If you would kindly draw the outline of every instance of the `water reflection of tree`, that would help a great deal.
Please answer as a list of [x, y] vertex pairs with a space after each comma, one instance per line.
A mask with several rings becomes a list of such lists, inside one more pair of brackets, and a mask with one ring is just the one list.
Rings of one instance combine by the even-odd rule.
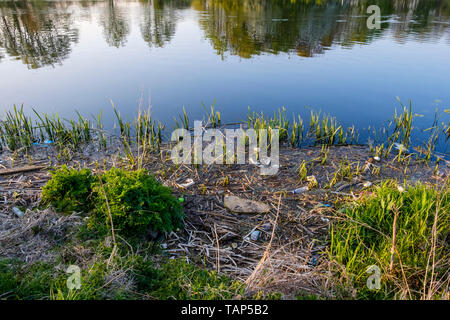
[[125, 45], [128, 36], [130, 32], [130, 28], [127, 19], [121, 11], [116, 5], [114, 0], [108, 0], [108, 2], [105, 9], [105, 13], [101, 20], [101, 23], [104, 30], [105, 39], [108, 45], [113, 46], [118, 48]]
[[171, 40], [175, 33], [176, 28], [176, 24], [178, 20], [176, 10], [187, 8], [191, 5], [191, 0], [175, 0], [171, 1], [157, 0], [142, 0], [143, 10], [143, 17], [140, 28], [143, 39], [151, 46], [163, 47], [162, 46]]
[[[395, 39], [399, 41], [406, 41], [410, 37], [417, 39], [434, 37], [439, 38], [445, 35], [449, 28], [447, 24], [436, 25], [433, 21], [442, 17], [448, 20], [450, 4], [450, 0], [396, 0], [390, 1], [376, 0], [372, 1], [360, 0], [313, 0], [194, 0], [192, 6], [196, 9], [208, 14], [201, 15], [200, 22], [201, 26], [220, 56], [227, 52], [246, 58], [265, 52], [273, 53], [284, 52], [294, 52], [299, 55], [308, 57], [322, 52], [332, 45], [341, 45], [345, 47], [350, 47], [356, 44], [367, 43], [389, 31], [393, 33]], [[381, 8], [383, 15], [396, 15], [396, 21], [382, 23], [382, 30], [368, 30], [366, 23], [366, 15], [367, 5], [378, 4]]]
[[[248, 0], [108, 0], [103, 2], [91, 1], [44, 1], [23, 0], [19, 1], [0, 1], [0, 60], [8, 56], [21, 60], [31, 68], [60, 63], [70, 54], [73, 43], [78, 42], [78, 31], [73, 25], [73, 18], [68, 6], [98, 7], [102, 10], [100, 19], [106, 41], [109, 45], [117, 47], [124, 46], [130, 31], [130, 23], [127, 8], [122, 8], [121, 3], [134, 2], [139, 5], [140, 29], [143, 40], [151, 46], [162, 47], [173, 38], [179, 18], [179, 9], [191, 7], [200, 12], [199, 17], [200, 26], [218, 53], [223, 56], [226, 52], [248, 58], [261, 53], [269, 53], [288, 52], [307, 57], [323, 52], [333, 45], [348, 47], [358, 44], [370, 43], [374, 39], [388, 33], [397, 41], [404, 42], [412, 38], [416, 41], [426, 41], [443, 39], [449, 43], [450, 39], [449, 29], [450, 0]], [[385, 21], [393, 14], [395, 18], [382, 22], [382, 30], [368, 30], [365, 19], [367, 6], [375, 3], [380, 5]]]
[[[71, 14], [60, 10], [66, 5], [63, 3], [43, 2], [25, 1], [6, 1], [0, 2], [0, 48], [9, 56], [19, 59], [30, 68], [37, 68], [48, 65], [54, 65], [60, 63], [68, 56], [71, 51], [72, 44], [78, 41], [78, 30], [73, 28]], [[46, 9], [58, 7], [58, 10], [53, 10], [50, 14]]]

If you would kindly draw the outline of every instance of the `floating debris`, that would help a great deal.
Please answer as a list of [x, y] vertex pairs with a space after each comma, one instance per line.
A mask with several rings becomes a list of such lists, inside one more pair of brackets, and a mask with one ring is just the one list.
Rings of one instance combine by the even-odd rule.
[[393, 143], [394, 148], [397, 150], [399, 150], [404, 153], [409, 153], [409, 149], [404, 146], [403, 144], [397, 143]]
[[364, 182], [363, 186], [366, 188], [370, 187], [374, 184], [373, 183], [369, 181], [365, 181], [367, 182]]

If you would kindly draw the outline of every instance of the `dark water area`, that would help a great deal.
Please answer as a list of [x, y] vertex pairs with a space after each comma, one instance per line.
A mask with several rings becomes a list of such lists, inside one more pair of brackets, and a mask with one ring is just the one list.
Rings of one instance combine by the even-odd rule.
[[[111, 99], [126, 119], [132, 119], [140, 108], [151, 107], [153, 117], [171, 126], [174, 117], [181, 113], [183, 105], [192, 120], [205, 118], [202, 103], [208, 106], [214, 102], [226, 123], [245, 119], [249, 105], [252, 110], [271, 114], [283, 105], [289, 114], [300, 114], [308, 121], [311, 108], [333, 115], [345, 126], [355, 125], [359, 129], [382, 126], [399, 106], [397, 96], [406, 104], [411, 100], [417, 128], [424, 129], [433, 125], [436, 109], [440, 115], [439, 122], [449, 123], [450, 117], [442, 111], [450, 108], [450, 0], [335, 1], [291, 0], [192, 0], [140, 1], [0, 1], [0, 112], [10, 110], [13, 105], [22, 105], [31, 114], [32, 108], [45, 113], [57, 112], [62, 117], [72, 118], [77, 111], [86, 116], [103, 111], [105, 125], [114, 122]], [[381, 30], [367, 29], [367, 7], [373, 4], [379, 5], [382, 15]], [[439, 147], [441, 152], [448, 153], [448, 141], [440, 138]], [[420, 144], [425, 138], [419, 134], [414, 142]], [[367, 142], [367, 135], [361, 134], [361, 143]]]

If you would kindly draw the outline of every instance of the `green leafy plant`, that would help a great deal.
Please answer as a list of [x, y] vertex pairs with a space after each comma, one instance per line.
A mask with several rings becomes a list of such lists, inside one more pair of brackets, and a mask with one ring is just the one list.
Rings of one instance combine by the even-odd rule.
[[114, 229], [124, 235], [133, 235], [142, 234], [148, 231], [165, 232], [170, 232], [182, 226], [182, 221], [183, 217], [182, 208], [178, 200], [172, 196], [170, 188], [163, 186], [152, 176], [145, 170], [129, 171], [122, 169], [113, 168], [101, 175], [101, 181], [94, 182], [93, 189], [96, 196], [95, 203], [95, 207], [92, 213], [88, 224], [89, 228], [101, 230], [105, 226], [110, 226], [109, 215], [110, 212], [113, 221]]
[[92, 204], [91, 198], [92, 188], [91, 186], [95, 179], [88, 168], [79, 170], [69, 168], [65, 165], [52, 172], [52, 177], [42, 189], [42, 204], [50, 204], [54, 207], [56, 211], [69, 213], [74, 211], [81, 212], [87, 212], [92, 208], [91, 204]]
[[[424, 185], [417, 185], [404, 191], [393, 182], [387, 181], [353, 205], [347, 206], [341, 209], [343, 213], [332, 226], [331, 234], [330, 257], [339, 267], [336, 272], [345, 277], [351, 288], [356, 289], [358, 298], [369, 299], [403, 298], [416, 299], [437, 299], [445, 297], [445, 285], [447, 281], [450, 256], [448, 242], [450, 210], [450, 195], [447, 183], [440, 190]], [[368, 277], [367, 268], [374, 265], [381, 270], [381, 289], [371, 291], [366, 284]]]
[[114, 228], [119, 234], [138, 236], [150, 231], [157, 232], [170, 232], [182, 226], [183, 213], [179, 201], [171, 195], [171, 190], [161, 184], [145, 170], [129, 171], [122, 169], [113, 168], [98, 177], [93, 175], [89, 169], [76, 170], [64, 166], [52, 172], [52, 179], [43, 187], [42, 196], [42, 203], [52, 205], [57, 211], [66, 213], [75, 211], [89, 213], [88, 228], [103, 233], [107, 232], [111, 228], [110, 214], [112, 219]]

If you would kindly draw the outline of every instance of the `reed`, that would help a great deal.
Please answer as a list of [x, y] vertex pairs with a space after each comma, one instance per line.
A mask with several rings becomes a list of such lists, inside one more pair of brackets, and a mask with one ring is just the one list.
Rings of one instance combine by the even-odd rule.
[[189, 130], [189, 118], [184, 106], [183, 107], [183, 113], [184, 114], [180, 115], [179, 114], [180, 124], [176, 118], [174, 118], [174, 120], [175, 124], [174, 129], [183, 128], [187, 130]]
[[[12, 151], [26, 150], [34, 144], [45, 143], [52, 143], [60, 149], [68, 147], [72, 149], [78, 148], [85, 143], [96, 143], [103, 148], [107, 148], [107, 136], [112, 137], [105, 130], [102, 112], [95, 116], [93, 123], [77, 112], [74, 119], [62, 119], [57, 113], [50, 115], [33, 110], [35, 116], [34, 119], [24, 114], [23, 106], [18, 108], [14, 105], [12, 110], [5, 113], [4, 119], [0, 123], [0, 150], [6, 148]], [[335, 118], [312, 110], [310, 114], [309, 129], [305, 128], [305, 122], [300, 115], [293, 114], [291, 122], [286, 115], [286, 109], [283, 107], [274, 112], [272, 116], [267, 116], [262, 112], [251, 111], [249, 106], [246, 121], [248, 127], [256, 131], [259, 139], [259, 130], [266, 129], [269, 149], [273, 130], [278, 129], [280, 145], [285, 144], [293, 147], [301, 147], [306, 144], [326, 146], [351, 144], [358, 143], [359, 135], [354, 126], [345, 129]], [[144, 112], [140, 109], [133, 122], [125, 121], [116, 107], [112, 102], [115, 121], [118, 125], [120, 139], [125, 149], [129, 151], [138, 149], [138, 158], [150, 152], [158, 151], [163, 140], [164, 126], [159, 122], [152, 119], [150, 108]], [[394, 146], [403, 145], [404, 149], [397, 154], [396, 160], [403, 162], [405, 158], [404, 152], [411, 144], [414, 117], [411, 102], [407, 108], [400, 102], [402, 109], [401, 113], [396, 110], [391, 120], [377, 132], [374, 128], [369, 128], [367, 132], [373, 131], [376, 141], [375, 148], [370, 141], [371, 154], [388, 157]], [[445, 123], [439, 124], [439, 119], [437, 109], [433, 126], [425, 130], [429, 136], [424, 143], [420, 158], [427, 162], [435, 158], [433, 154], [441, 136], [448, 140], [450, 132], [450, 123], [448, 128]], [[222, 124], [221, 113], [215, 109], [215, 100], [209, 110], [203, 105], [208, 121], [207, 125], [218, 129]], [[190, 120], [185, 108], [183, 106], [183, 113], [175, 119], [175, 128], [190, 129]], [[321, 153], [321, 160], [326, 161], [326, 153]], [[383, 139], [377, 138], [379, 133]], [[450, 114], [450, 109], [444, 112]]]
[[[334, 186], [337, 182], [342, 181], [347, 181], [351, 184], [353, 178], [353, 174], [354, 170], [353, 171], [352, 164], [347, 160], [349, 159], [345, 158], [339, 163], [339, 167], [337, 169], [334, 173], [333, 176], [328, 185], [328, 187], [330, 187]], [[357, 176], [358, 175], [360, 171], [360, 166], [358, 161], [357, 166], [357, 167], [355, 171]]]
[[34, 129], [32, 123], [31, 118], [25, 116], [23, 109], [23, 105], [19, 110], [14, 104], [13, 110], [6, 113], [5, 120], [2, 121], [2, 125], [0, 127], [1, 138], [3, 143], [11, 150], [16, 150], [22, 148], [27, 148], [31, 146], [35, 139], [34, 136]]
[[215, 110], [215, 100], [214, 100], [212, 105], [208, 111], [206, 107], [203, 102], [202, 105], [204, 110], [205, 110], [207, 118], [208, 118], [208, 122], [206, 126], [210, 125], [211, 126], [214, 128], [220, 127], [221, 123], [221, 116], [220, 112], [216, 111]]
[[350, 133], [350, 143], [357, 143], [357, 134], [353, 126], [346, 131], [344, 131], [343, 126], [339, 124], [335, 118], [328, 115], [321, 115], [321, 111], [317, 112], [312, 110], [310, 117], [310, 134], [312, 137], [315, 145], [321, 145], [325, 144], [329, 146], [334, 145], [337, 141], [337, 144], [341, 145], [345, 145], [349, 144], [348, 139]]
[[300, 182], [302, 182], [306, 180], [308, 174], [307, 167], [307, 163], [304, 161], [303, 160], [299, 168], [299, 178]]
[[392, 142], [402, 143], [405, 147], [409, 147], [411, 140], [411, 134], [413, 127], [413, 123], [412, 104], [410, 100], [409, 105], [409, 109], [404, 105], [398, 97], [397, 98], [402, 108], [402, 112], [398, 113], [396, 108], [393, 119], [389, 123], [386, 133], [388, 134], [391, 127], [392, 127], [392, 131], [389, 135], [387, 140], [391, 143]]
[[296, 120], [295, 116], [293, 116], [292, 129], [291, 133], [290, 140], [291, 147], [301, 147], [304, 137], [304, 130], [303, 119], [298, 114], [298, 120]]

